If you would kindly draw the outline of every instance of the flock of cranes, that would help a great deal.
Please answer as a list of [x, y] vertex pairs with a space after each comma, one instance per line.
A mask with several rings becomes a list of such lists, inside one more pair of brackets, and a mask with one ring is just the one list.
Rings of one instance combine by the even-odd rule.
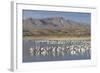
[[[85, 55], [83, 54], [87, 53], [87, 56], [90, 52], [91, 44], [89, 40], [70, 40], [62, 41], [58, 40], [57, 42], [59, 42], [56, 44], [57, 43], [53, 44], [48, 43], [50, 44], [46, 44], [49, 42], [45, 43], [47, 42], [38, 43], [37, 45], [36, 41], [34, 41], [35, 45], [34, 43], [33, 46], [29, 48], [29, 52], [30, 56], [63, 56], [68, 54], [69, 55]], [[60, 42], [60, 43], [64, 43], [62, 44], [57, 44]]]

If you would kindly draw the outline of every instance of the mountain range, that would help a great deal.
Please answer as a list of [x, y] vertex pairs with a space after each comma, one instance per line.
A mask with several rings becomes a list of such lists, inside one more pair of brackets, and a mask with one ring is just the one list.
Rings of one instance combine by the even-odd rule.
[[90, 36], [91, 32], [90, 24], [83, 23], [68, 19], [66, 19], [62, 17], [50, 17], [48, 18], [40, 18], [42, 19], [31, 18], [23, 19], [23, 36]]

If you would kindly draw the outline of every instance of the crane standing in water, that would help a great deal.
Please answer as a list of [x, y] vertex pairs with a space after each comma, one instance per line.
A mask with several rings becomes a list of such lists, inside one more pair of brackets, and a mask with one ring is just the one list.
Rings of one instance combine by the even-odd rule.
[[64, 56], [65, 54], [76, 55], [80, 55], [78, 54], [84, 55], [84, 53], [89, 53], [90, 49], [90, 42], [86, 41], [67, 41], [66, 40], [67, 44], [57, 44], [56, 46], [52, 45], [54, 46], [48, 46], [51, 44], [49, 44], [45, 46], [41, 47], [40, 48], [41, 44], [40, 45], [29, 48], [29, 52], [30, 56]]

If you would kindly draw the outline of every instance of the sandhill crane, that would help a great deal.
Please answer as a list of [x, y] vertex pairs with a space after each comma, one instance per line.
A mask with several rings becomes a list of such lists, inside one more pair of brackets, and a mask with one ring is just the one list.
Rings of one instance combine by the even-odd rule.
[[41, 53], [44, 57], [47, 53], [47, 52], [45, 48], [41, 48]]
[[54, 47], [53, 46], [52, 51], [53, 56], [56, 56], [56, 47]]
[[[80, 40], [76, 41], [78, 40], [65, 40], [67, 41], [63, 41], [67, 43], [63, 44], [60, 43], [56, 45], [58, 46], [45, 43], [48, 45], [41, 47], [42, 44], [37, 45], [39, 46], [34, 46], [30, 48], [29, 47], [29, 52], [31, 56], [41, 56], [39, 55], [46, 56], [50, 56], [48, 55], [56, 57], [54, 56], [60, 56], [60, 55], [64, 56], [66, 54], [77, 55], [87, 53], [88, 54], [90, 50], [90, 42], [88, 41]], [[64, 42], [62, 41], [56, 41], [59, 42]]]
[[32, 56], [34, 55], [33, 52], [34, 52], [32, 47], [31, 49], [30, 47], [29, 52], [31, 57]]

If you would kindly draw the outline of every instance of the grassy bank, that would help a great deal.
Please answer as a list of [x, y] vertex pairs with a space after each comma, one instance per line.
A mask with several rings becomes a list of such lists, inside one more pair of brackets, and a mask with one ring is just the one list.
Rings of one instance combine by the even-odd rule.
[[60, 37], [56, 36], [36, 36], [38, 37], [34, 36], [26, 36], [22, 38], [25, 40], [32, 40], [36, 39], [49, 40], [91, 40], [91, 37], [88, 36], [84, 37], [79, 37], [67, 36]]

